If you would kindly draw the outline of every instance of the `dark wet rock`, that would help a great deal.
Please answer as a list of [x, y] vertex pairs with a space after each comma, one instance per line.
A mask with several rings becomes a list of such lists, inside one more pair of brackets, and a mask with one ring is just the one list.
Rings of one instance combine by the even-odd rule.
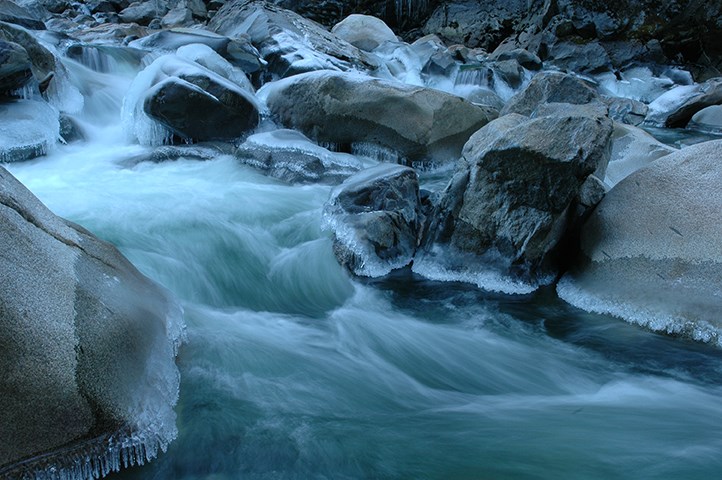
[[228, 82], [223, 82], [217, 77], [198, 70], [192, 74], [181, 73], [161, 81], [150, 90], [143, 104], [143, 109], [148, 116], [158, 122], [183, 139], [199, 141], [216, 140], [234, 140], [257, 126], [259, 121], [259, 113], [257, 105], [251, 94]]
[[80, 125], [72, 116], [65, 114], [61, 114], [59, 117], [59, 134], [61, 139], [66, 143], [71, 143], [83, 140], [85, 140], [85, 133]]
[[534, 71], [540, 70], [542, 68], [543, 64], [541, 60], [538, 56], [524, 49], [514, 49], [506, 51], [495, 51], [489, 56], [489, 60], [496, 61], [515, 60], [524, 68]]
[[177, 399], [179, 376], [173, 360], [182, 334], [180, 309], [164, 290], [139, 273], [113, 246], [98, 239], [82, 228], [55, 216], [8, 172], [0, 167], [0, 240], [5, 247], [0, 259], [0, 268], [5, 274], [0, 277], [0, 366], [4, 373], [0, 379], [0, 473], [7, 478], [42, 478], [79, 476], [78, 472], [91, 472], [96, 468], [100, 476], [120, 467], [122, 454], [133, 464], [152, 458], [160, 447], [164, 448], [176, 436], [174, 406]]
[[276, 76], [285, 77], [304, 72], [327, 69], [347, 71], [357, 69], [366, 70], [372, 67], [371, 60], [366, 54], [349, 43], [332, 34], [319, 25], [292, 12], [263, 2], [249, 2], [242, 0], [236, 0], [226, 4], [213, 18], [209, 24], [209, 28], [220, 34], [233, 38], [246, 34], [267, 63], [269, 71]]
[[57, 111], [44, 102], [31, 100], [17, 100], [9, 102], [0, 103], [0, 118], [3, 122], [0, 126], [0, 163], [24, 161], [44, 155], [56, 144], [60, 129]]
[[370, 143], [394, 150], [408, 161], [455, 161], [465, 141], [477, 130], [494, 118], [495, 111], [476, 106], [458, 97], [431, 89], [384, 81], [354, 74], [334, 72], [313, 72], [286, 79], [268, 88], [267, 105], [283, 126], [299, 130], [316, 141], [346, 145], [356, 143]]
[[5, 22], [22, 26], [29, 29], [38, 30], [42, 30], [46, 28], [44, 23], [35, 15], [27, 9], [9, 0], [0, 0], [0, 22]]
[[302, 134], [292, 130], [280, 130], [252, 135], [235, 150], [235, 156], [243, 163], [258, 169], [267, 175], [291, 183], [322, 183], [337, 184], [363, 168], [363, 164], [355, 157], [349, 154], [332, 152], [315, 144]]
[[709, 106], [722, 104], [722, 77], [717, 77], [700, 84], [679, 86], [663, 94], [649, 105], [649, 111], [645, 119], [645, 124], [658, 127], [685, 127], [694, 115], [701, 110]]
[[43, 46], [26, 30], [21, 27], [4, 23], [0, 23], [0, 40], [19, 45], [25, 50], [30, 61], [33, 75], [38, 82], [46, 79], [61, 67], [56, 60], [54, 56], [48, 49]]
[[654, 330], [684, 335], [722, 345], [722, 325], [719, 314], [722, 309], [722, 255], [718, 245], [722, 234], [722, 168], [722, 141], [711, 141], [688, 147], [658, 160], [628, 176], [610, 191], [583, 227], [581, 244], [583, 255], [576, 267], [559, 281], [558, 292], [563, 299], [584, 310], [611, 314]]
[[571, 72], [576, 72], [585, 74], [605, 71], [609, 71], [613, 69], [612, 62], [606, 50], [602, 47], [600, 43], [595, 41], [580, 43], [577, 41], [558, 41], [548, 47], [547, 54], [547, 61], [564, 70]]
[[559, 265], [553, 252], [572, 225], [582, 188], [590, 174], [605, 166], [609, 158], [609, 142], [613, 126], [609, 119], [586, 106], [561, 105], [549, 115], [530, 119], [518, 114], [506, 115], [488, 124], [468, 140], [453, 178], [446, 189], [424, 239], [425, 265], [420, 271], [431, 271], [430, 264], [439, 265], [436, 269], [459, 279], [477, 282], [475, 275], [484, 275], [483, 271], [491, 269], [512, 280], [518, 279], [531, 284], [548, 283], [558, 271]]
[[602, 101], [608, 106], [610, 118], [618, 122], [635, 126], [641, 125], [649, 110], [647, 105], [642, 102], [630, 99], [617, 97], [602, 97]]
[[346, 41], [358, 48], [365, 51], [372, 51], [385, 42], [389, 41], [394, 42], [399, 41], [393, 31], [381, 20], [372, 16], [356, 14], [351, 14], [332, 28], [331, 32]]
[[436, 34], [450, 43], [464, 44], [470, 47], [480, 47], [490, 51], [505, 39], [514, 33], [514, 28], [521, 20], [523, 16], [529, 9], [526, 0], [497, 0], [485, 2], [474, 0], [462, 0], [451, 2], [442, 2], [429, 18], [423, 29], [425, 34]]
[[502, 116], [509, 113], [518, 113], [524, 115], [531, 115], [537, 107], [546, 103], [559, 103], [584, 104], [600, 101], [599, 96], [595, 90], [580, 78], [573, 75], [556, 72], [541, 72], [532, 79], [525, 89], [513, 96], [501, 111]]
[[417, 239], [421, 221], [418, 177], [414, 169], [392, 164], [380, 164], [350, 177], [332, 191], [330, 198], [324, 208], [325, 222], [334, 234], [334, 252], [339, 262], [356, 275], [378, 277], [385, 275], [395, 269], [407, 266], [412, 260], [417, 248]]
[[0, 96], [10, 93], [23, 87], [32, 79], [32, 64], [27, 52], [21, 45], [11, 42], [7, 42], [0, 40]]
[[718, 41], [722, 28], [722, 0], [697, 0], [691, 1], [673, 0], [651, 1], [614, 0], [610, 1], [589, 0], [579, 1], [567, 0], [501, 1], [481, 2], [473, 0], [442, 1], [427, 21], [424, 32], [437, 34], [454, 43], [462, 43], [470, 47], [482, 47], [488, 50], [524, 48], [537, 55], [544, 61], [578, 71], [593, 71], [605, 68], [623, 69], [636, 64], [681, 64], [691, 68], [703, 79], [718, 75], [722, 68], [722, 44]]

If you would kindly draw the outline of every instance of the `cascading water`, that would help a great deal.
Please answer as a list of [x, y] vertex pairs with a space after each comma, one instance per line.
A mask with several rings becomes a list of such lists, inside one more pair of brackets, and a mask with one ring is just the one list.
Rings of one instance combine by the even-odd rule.
[[[427, 281], [405, 269], [376, 282], [352, 279], [334, 260], [330, 235], [322, 230], [322, 208], [331, 188], [323, 185], [291, 186], [266, 177], [224, 154], [203, 162], [186, 158], [164, 163], [143, 162], [155, 148], [130, 144], [121, 133], [120, 104], [131, 78], [111, 68], [103, 74], [69, 62], [68, 69], [76, 85], [106, 85], [107, 93], [88, 88], [79, 120], [89, 126], [115, 119], [107, 128], [88, 128], [86, 141], [60, 147], [48, 156], [8, 168], [53, 210], [115, 244], [144, 273], [173, 291], [184, 305], [189, 342], [180, 349], [181, 391], [177, 409], [179, 436], [166, 453], [149, 465], [113, 476], [117, 479], [496, 478], [654, 479], [662, 478], [711, 479], [722, 469], [722, 353], [718, 349], [646, 332], [609, 317], [582, 313], [545, 291], [515, 297], [488, 293], [464, 284]], [[442, 183], [432, 177], [427, 186], [435, 189]]]

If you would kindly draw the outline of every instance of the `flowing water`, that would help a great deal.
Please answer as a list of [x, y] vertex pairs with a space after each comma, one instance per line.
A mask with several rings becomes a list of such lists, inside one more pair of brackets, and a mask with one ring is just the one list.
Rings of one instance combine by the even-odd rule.
[[[322, 231], [322, 207], [330, 192], [330, 186], [291, 186], [263, 176], [226, 155], [206, 161], [183, 159], [161, 163], [140, 162], [153, 148], [129, 144], [116, 126], [90, 129], [95, 113], [87, 115], [90, 140], [61, 147], [48, 156], [8, 168], [55, 212], [76, 222], [116, 245], [141, 271], [172, 291], [184, 306], [189, 338], [177, 358], [183, 381], [177, 410], [179, 435], [167, 452], [148, 465], [110, 476], [116, 480], [147, 479], [704, 479], [719, 478], [722, 467], [722, 352], [712, 347], [647, 332], [610, 317], [587, 314], [562, 303], [551, 290], [516, 296], [486, 293], [470, 285], [428, 281], [406, 270], [375, 281], [351, 278], [334, 260], [329, 233]], [[87, 112], [119, 112], [123, 81], [114, 95], [85, 100]]]

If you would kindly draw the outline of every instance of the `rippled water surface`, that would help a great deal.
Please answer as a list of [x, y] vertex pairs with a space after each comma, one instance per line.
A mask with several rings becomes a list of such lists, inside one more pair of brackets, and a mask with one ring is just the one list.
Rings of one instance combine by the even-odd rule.
[[555, 479], [716, 479], [722, 470], [722, 354], [714, 348], [646, 332], [612, 318], [587, 314], [565, 305], [549, 290], [525, 296], [492, 295], [462, 284], [429, 282], [405, 270], [376, 282], [353, 279], [334, 261], [329, 235], [321, 229], [321, 210], [330, 186], [290, 186], [262, 176], [227, 156], [208, 161], [135, 162], [149, 151], [139, 146], [91, 142], [63, 147], [49, 157], [9, 168], [53, 210], [114, 243], [146, 274], [171, 290], [184, 305], [189, 335], [178, 360], [183, 379], [177, 411], [180, 436], [163, 455], [149, 465], [113, 476], [117, 479]]

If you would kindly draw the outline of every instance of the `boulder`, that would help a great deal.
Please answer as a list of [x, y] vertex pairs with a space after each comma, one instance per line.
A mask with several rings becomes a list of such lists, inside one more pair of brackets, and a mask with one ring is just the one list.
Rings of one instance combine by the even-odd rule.
[[696, 113], [688, 123], [687, 128], [703, 132], [715, 134], [722, 134], [722, 105], [714, 105], [705, 108]]
[[612, 97], [602, 97], [602, 101], [607, 105], [610, 118], [618, 122], [630, 125], [637, 126], [643, 122], [648, 112], [648, 106], [640, 101], [626, 98]]
[[450, 43], [463, 44], [473, 47], [480, 47], [488, 51], [492, 50], [505, 39], [514, 33], [514, 25], [520, 21], [529, 9], [527, 0], [496, 0], [481, 2], [477, 0], [459, 0], [451, 2], [442, 2], [433, 12], [423, 28], [424, 34], [436, 34]]
[[379, 277], [410, 264], [416, 251], [418, 234], [421, 221], [418, 177], [414, 169], [394, 164], [380, 164], [353, 175], [333, 190], [324, 209], [325, 225], [333, 232], [334, 240], [333, 249], [338, 261], [353, 273], [360, 276]]
[[24, 49], [30, 61], [32, 73], [35, 78], [38, 82], [51, 78], [56, 71], [62, 68], [61, 62], [56, 62], [54, 55], [46, 48], [39, 43], [28, 31], [21, 27], [4, 23], [0, 23], [0, 40], [19, 45]]
[[414, 270], [431, 278], [469, 281], [487, 289], [518, 293], [532, 291], [537, 285], [551, 282], [561, 266], [553, 251], [573, 225], [582, 187], [594, 170], [604, 168], [609, 157], [609, 142], [612, 132], [612, 121], [593, 109], [566, 104], [544, 115], [530, 119], [518, 114], [506, 115], [490, 123], [473, 135], [464, 147], [462, 158], [431, 219], [422, 243], [423, 248], [414, 265]]
[[0, 96], [10, 93], [23, 87], [32, 79], [32, 64], [27, 52], [21, 45], [11, 42], [7, 42], [0, 40]]
[[15, 162], [28, 160], [44, 155], [54, 147], [59, 137], [59, 115], [57, 111], [45, 102], [32, 100], [18, 100], [0, 104], [0, 152], [0, 162]]
[[365, 51], [371, 51], [375, 49], [384, 42], [397, 42], [398, 40], [393, 31], [380, 19], [369, 15], [353, 14], [347, 17], [332, 28], [331, 32], [346, 41], [358, 48]]
[[682, 128], [686, 126], [693, 116], [699, 111], [711, 105], [722, 104], [722, 77], [717, 77], [709, 80], [701, 84], [683, 85], [674, 88], [663, 94], [649, 104], [649, 111], [645, 119], [645, 124], [657, 127]]
[[604, 183], [610, 188], [635, 171], [646, 166], [656, 160], [678, 150], [660, 142], [643, 130], [636, 127], [615, 122], [612, 140], [612, 148], [609, 163], [603, 176]]
[[496, 61], [515, 60], [524, 68], [528, 70], [535, 71], [541, 70], [543, 64], [540, 58], [536, 55], [524, 49], [513, 49], [509, 50], [494, 51], [489, 57], [489, 60]]
[[556, 72], [542, 72], [534, 76], [525, 89], [513, 96], [501, 111], [501, 116], [510, 113], [515, 113], [530, 116], [538, 106], [547, 103], [585, 104], [600, 101], [600, 97], [595, 90], [577, 76]]
[[167, 12], [161, 19], [161, 25], [163, 28], [184, 27], [190, 26], [194, 23], [192, 11], [188, 8], [184, 6], [178, 5]]
[[345, 145], [356, 143], [365, 143], [379, 145], [397, 152], [408, 161], [430, 160], [443, 162], [457, 159], [464, 143], [473, 133], [491, 120], [495, 115], [492, 110], [476, 106], [458, 97], [436, 90], [385, 81], [355, 74], [335, 72], [313, 72], [278, 81], [262, 90], [270, 110], [285, 127], [299, 130], [314, 140]]
[[173, 52], [183, 46], [194, 44], [201, 44], [209, 47], [248, 74], [261, 70], [265, 62], [260, 58], [260, 54], [245, 36], [232, 39], [209, 31], [197, 28], [174, 28], [157, 32], [130, 42], [128, 47], [163, 52]]
[[4, 169], [0, 168], [0, 239], [5, 248], [0, 258], [0, 317], [0, 415], [0, 476], [7, 478], [96, 478], [120, 467], [143, 463], [155, 456], [158, 449], [164, 449], [176, 435], [174, 407], [178, 397], [179, 375], [174, 360], [183, 330], [180, 308], [164, 290], [138, 272], [116, 249], [80, 227], [53, 215], [48, 209]]
[[562, 278], [557, 289], [560, 296], [569, 303], [588, 311], [611, 314], [654, 330], [683, 335], [722, 346], [722, 295], [722, 252], [719, 247], [722, 227], [722, 141], [711, 141], [688, 147], [666, 156], [635, 172], [623, 180], [610, 191], [583, 227], [581, 240], [582, 256], [576, 266]]
[[[158, 58], [135, 78], [125, 99], [122, 115], [124, 124], [130, 134], [142, 144], [155, 145], [166, 143], [175, 135], [183, 141], [234, 140], [256, 127], [260, 121], [258, 104], [254, 96], [247, 88], [251, 88], [243, 73], [232, 67], [208, 47], [201, 45], [189, 45], [178, 49], [179, 55], [166, 55]], [[232, 81], [238, 75], [242, 76], [242, 81]], [[204, 51], [200, 58], [196, 56], [199, 50]], [[205, 62], [212, 70], [200, 64]]]
[[372, 59], [359, 49], [310, 20], [306, 19], [291, 11], [280, 8], [264, 2], [241, 0], [234, 0], [227, 3], [218, 11], [209, 24], [210, 29], [220, 34], [233, 38], [242, 35], [247, 35], [266, 61], [270, 72], [279, 77], [285, 77], [304, 72], [327, 69], [344, 71], [351, 70], [367, 70], [372, 67]]
[[353, 155], [332, 152], [315, 144], [302, 134], [292, 130], [279, 130], [270, 132], [255, 134], [251, 136], [237, 148], [235, 155], [243, 163], [258, 169], [270, 176], [291, 183], [324, 183], [337, 184], [363, 168], [363, 164]]
[[38, 30], [43, 30], [46, 28], [43, 22], [35, 15], [27, 9], [9, 0], [0, 0], [0, 22], [5, 22], [22, 26], [29, 29]]
[[119, 13], [120, 20], [125, 23], [136, 23], [143, 26], [147, 26], [154, 20], [162, 18], [169, 10], [168, 6], [165, 2], [153, 0], [134, 2]]

